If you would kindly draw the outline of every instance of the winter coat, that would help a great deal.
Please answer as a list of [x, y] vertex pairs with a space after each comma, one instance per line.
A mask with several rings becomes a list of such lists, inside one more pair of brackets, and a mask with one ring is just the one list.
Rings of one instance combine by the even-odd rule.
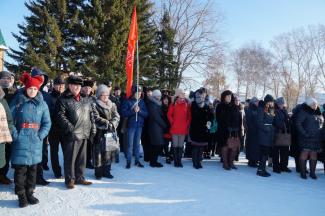
[[[12, 133], [14, 127], [13, 123], [12, 116], [10, 109], [6, 100], [4, 99], [5, 95], [3, 94], [4, 95], [0, 95], [0, 103], [4, 108], [6, 113], [7, 121], [9, 129], [11, 132]], [[6, 165], [5, 151], [5, 147], [6, 143], [0, 143], [0, 168], [1, 168]]]
[[63, 133], [61, 126], [61, 125], [58, 121], [57, 115], [56, 104], [57, 101], [61, 94], [54, 90], [50, 93], [50, 99], [47, 104], [48, 104], [49, 109], [51, 118], [52, 124], [51, 128], [50, 133], [59, 136]]
[[298, 136], [298, 132], [296, 126], [296, 120], [299, 113], [302, 107], [302, 104], [298, 104], [292, 111], [291, 122], [291, 141], [290, 152], [290, 156], [295, 157], [295, 158], [300, 156], [300, 149], [298, 140], [299, 140]]
[[167, 130], [168, 126], [165, 122], [163, 117], [162, 108], [161, 102], [149, 96], [148, 101], [148, 111], [149, 115], [148, 120], [148, 132], [150, 140], [150, 144], [156, 146], [161, 146], [165, 144], [164, 137], [164, 132]]
[[96, 128], [94, 124], [93, 115], [91, 106], [92, 100], [88, 98], [80, 96], [80, 101], [77, 101], [69, 90], [66, 90], [58, 99], [56, 104], [57, 118], [58, 123], [61, 125], [63, 136], [69, 140], [80, 140], [87, 139], [95, 135], [96, 131]]
[[243, 119], [238, 106], [237, 106], [233, 103], [225, 104], [227, 103], [222, 102], [217, 106], [216, 111], [216, 117], [218, 124], [217, 138], [218, 142], [218, 147], [223, 147], [227, 145], [227, 141], [229, 137], [236, 137], [240, 138], [241, 137], [242, 129], [242, 123]]
[[17, 91], [18, 90], [14, 87], [9, 87], [11, 88], [3, 88], [3, 90], [5, 93], [4, 99], [6, 99], [6, 100], [9, 105], [15, 96]]
[[257, 121], [257, 137], [258, 143], [262, 146], [271, 147], [274, 145], [275, 137], [275, 129], [273, 123], [274, 119], [274, 115], [264, 110], [264, 103], [262, 103], [262, 105], [258, 108]]
[[110, 95], [110, 99], [116, 106], [119, 113], [120, 113], [122, 100], [121, 96]]
[[148, 114], [147, 108], [144, 102], [144, 100], [140, 99], [139, 98], [139, 103], [138, 105], [140, 109], [140, 110], [137, 115], [137, 121], [136, 118], [136, 113], [134, 110], [135, 105], [137, 101], [135, 98], [133, 98], [123, 101], [121, 108], [122, 115], [123, 117], [128, 119], [128, 124], [127, 122], [128, 128], [136, 128], [143, 127], [145, 118], [147, 118]]
[[212, 125], [213, 119], [213, 115], [210, 110], [209, 106], [205, 104], [203, 107], [199, 107], [197, 103], [193, 102], [191, 105], [191, 114], [192, 114], [189, 132], [189, 135], [192, 142], [192, 145], [201, 146], [205, 146], [208, 144], [210, 131], [208, 127], [207, 126], [207, 122], [208, 122], [212, 123], [209, 125]]
[[322, 131], [324, 120], [318, 107], [317, 110], [314, 110], [307, 105], [303, 104], [301, 109], [297, 116], [296, 122], [296, 127], [298, 134], [298, 141], [300, 149], [301, 150], [321, 151], [321, 143], [323, 139], [322, 134], [323, 136], [323, 129]]
[[[18, 165], [34, 165], [41, 162], [42, 158], [42, 153], [43, 139], [47, 136], [51, 126], [51, 122], [49, 110], [47, 105], [43, 98], [42, 94], [39, 91], [35, 98], [31, 99], [27, 97], [25, 91], [20, 91], [16, 96], [15, 103], [11, 103], [10, 107], [12, 114], [14, 124], [13, 137], [13, 142], [11, 148], [11, 163]], [[37, 124], [39, 128], [38, 129], [32, 128], [24, 128], [23, 125], [24, 123]]]
[[187, 135], [188, 133], [189, 127], [191, 120], [191, 108], [190, 104], [187, 100], [183, 100], [177, 99], [174, 103], [170, 104], [168, 112], [168, 119], [171, 125], [170, 133], [173, 135], [173, 134], [180, 135]]
[[110, 101], [106, 104], [99, 100], [95, 102], [97, 103], [93, 103], [92, 106], [94, 117], [95, 124], [97, 129], [92, 148], [93, 148], [93, 164], [95, 167], [99, 167], [107, 164], [107, 163], [111, 163], [112, 160], [111, 155], [113, 155], [109, 152], [104, 152], [102, 151], [101, 140], [104, 136], [105, 133], [110, 132], [115, 132], [120, 120], [120, 116], [117, 110], [117, 108], [115, 104], [111, 101]]
[[290, 133], [291, 131], [290, 118], [286, 109], [276, 109], [275, 112], [274, 120], [273, 124], [275, 127], [275, 132], [278, 133]]
[[167, 105], [162, 104], [162, 110], [164, 122], [165, 122], [167, 126], [167, 130], [166, 128], [164, 135], [164, 138], [170, 140], [171, 138], [170, 128], [171, 128], [170, 122], [168, 120], [168, 112], [169, 106]]
[[248, 160], [256, 161], [260, 160], [260, 148], [259, 143], [257, 138], [256, 140], [256, 135], [258, 127], [257, 124], [258, 106], [252, 103], [250, 103], [248, 108], [247, 108], [245, 113], [246, 121], [246, 156]]

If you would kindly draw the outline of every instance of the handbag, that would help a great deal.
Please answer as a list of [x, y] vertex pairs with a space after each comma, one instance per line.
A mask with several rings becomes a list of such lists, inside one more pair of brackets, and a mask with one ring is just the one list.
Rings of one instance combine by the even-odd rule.
[[111, 131], [104, 134], [101, 140], [102, 144], [102, 151], [105, 152], [119, 151], [120, 150], [119, 141], [115, 128], [113, 132]]
[[276, 133], [275, 142], [275, 146], [279, 146], [288, 147], [291, 145], [291, 135], [292, 134], [288, 133], [286, 126], [285, 127], [284, 133]]

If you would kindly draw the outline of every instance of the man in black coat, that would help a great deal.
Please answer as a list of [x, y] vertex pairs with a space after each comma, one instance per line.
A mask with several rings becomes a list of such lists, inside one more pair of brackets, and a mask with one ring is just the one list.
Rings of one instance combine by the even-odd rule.
[[64, 163], [65, 183], [68, 189], [73, 189], [75, 184], [88, 185], [93, 184], [90, 182], [85, 180], [84, 173], [86, 165], [86, 156], [87, 140], [93, 138], [96, 132], [96, 127], [95, 127], [91, 108], [92, 100], [81, 95], [80, 92], [83, 81], [80, 77], [74, 76], [73, 75], [68, 77], [68, 89], [61, 95], [56, 104], [57, 108], [58, 121], [61, 125], [64, 132], [63, 137], [64, 135]]
[[56, 78], [54, 80], [54, 85], [53, 90], [50, 94], [52, 101], [51, 99], [51, 104], [49, 107], [49, 109], [51, 117], [52, 124], [51, 129], [48, 136], [50, 147], [50, 154], [52, 167], [54, 174], [55, 178], [61, 178], [62, 176], [61, 168], [59, 162], [59, 154], [58, 156], [60, 143], [62, 148], [63, 138], [60, 124], [57, 122], [55, 105], [59, 97], [65, 90], [65, 80], [61, 77], [60, 76]]
[[164, 135], [165, 130], [167, 129], [167, 125], [164, 119], [162, 111], [161, 93], [160, 90], [154, 90], [151, 97], [148, 97], [148, 100], [147, 105], [149, 114], [148, 119], [148, 130], [151, 146], [150, 150], [151, 150], [150, 166], [153, 167], [163, 167], [163, 165], [157, 161], [159, 153], [161, 153], [163, 148], [165, 144]]

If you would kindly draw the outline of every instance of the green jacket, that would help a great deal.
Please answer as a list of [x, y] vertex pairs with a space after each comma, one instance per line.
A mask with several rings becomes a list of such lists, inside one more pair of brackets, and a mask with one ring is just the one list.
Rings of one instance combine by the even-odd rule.
[[[0, 102], [4, 108], [7, 116], [8, 126], [11, 132], [12, 132], [13, 128], [13, 121], [9, 106], [8, 105], [7, 101], [4, 98], [5, 95], [3, 94], [1, 95], [0, 96]], [[5, 152], [5, 143], [0, 143], [0, 168], [1, 168], [6, 165]]]

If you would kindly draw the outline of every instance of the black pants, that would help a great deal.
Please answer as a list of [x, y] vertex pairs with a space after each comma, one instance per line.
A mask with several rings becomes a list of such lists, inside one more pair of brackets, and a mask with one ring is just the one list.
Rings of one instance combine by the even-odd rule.
[[35, 188], [36, 183], [37, 165], [33, 165], [29, 166], [25, 165], [13, 165], [13, 166], [15, 169], [14, 175], [15, 189], [15, 194], [19, 195], [22, 194], [26, 193], [31, 194]]
[[87, 140], [87, 147], [86, 152], [87, 150], [86, 165], [88, 166], [92, 165], [92, 144], [90, 140]]
[[64, 167], [65, 183], [69, 183], [70, 180], [74, 180], [77, 182], [83, 180], [84, 180], [84, 173], [86, 165], [86, 155], [87, 141], [88, 140], [85, 139], [81, 140], [65, 141], [63, 145], [64, 147]]
[[261, 152], [259, 164], [258, 170], [261, 171], [266, 171], [266, 161], [267, 161], [271, 151], [271, 147], [265, 146], [260, 146], [260, 152]]
[[120, 148], [120, 152], [124, 152], [123, 138], [124, 138], [122, 131], [121, 132], [122, 123], [122, 121], [123, 123], [122, 118], [116, 130], [117, 132], [117, 133], [119, 140]]
[[51, 162], [53, 171], [55, 176], [57, 177], [62, 176], [61, 167], [59, 163], [59, 147], [61, 143], [61, 148], [63, 152], [63, 148], [62, 145], [63, 141], [62, 136], [56, 133], [50, 133], [49, 135], [50, 153]]
[[286, 168], [288, 165], [289, 151], [289, 147], [284, 146], [282, 147], [278, 146], [274, 146], [272, 149], [272, 154], [273, 170], [280, 170]]
[[153, 150], [152, 151], [152, 147], [150, 143], [150, 139], [148, 134], [147, 129], [143, 128], [141, 136], [141, 142], [143, 149], [143, 153], [144, 161], [149, 162], [151, 160], [152, 154], [151, 154]]
[[208, 154], [209, 155], [214, 156], [216, 151], [216, 135], [214, 134], [209, 134], [209, 137], [208, 146], [205, 147], [206, 151]]
[[43, 139], [42, 155], [42, 163], [43, 165], [47, 165], [48, 161], [48, 136]]
[[0, 175], [6, 176], [9, 170], [9, 166], [11, 154], [11, 144], [6, 144], [5, 147], [5, 155], [6, 163], [4, 167], [0, 169]]
[[151, 148], [151, 152], [150, 157], [151, 155], [150, 164], [156, 164], [158, 160], [158, 157], [162, 150], [164, 146], [158, 145], [152, 145]]

